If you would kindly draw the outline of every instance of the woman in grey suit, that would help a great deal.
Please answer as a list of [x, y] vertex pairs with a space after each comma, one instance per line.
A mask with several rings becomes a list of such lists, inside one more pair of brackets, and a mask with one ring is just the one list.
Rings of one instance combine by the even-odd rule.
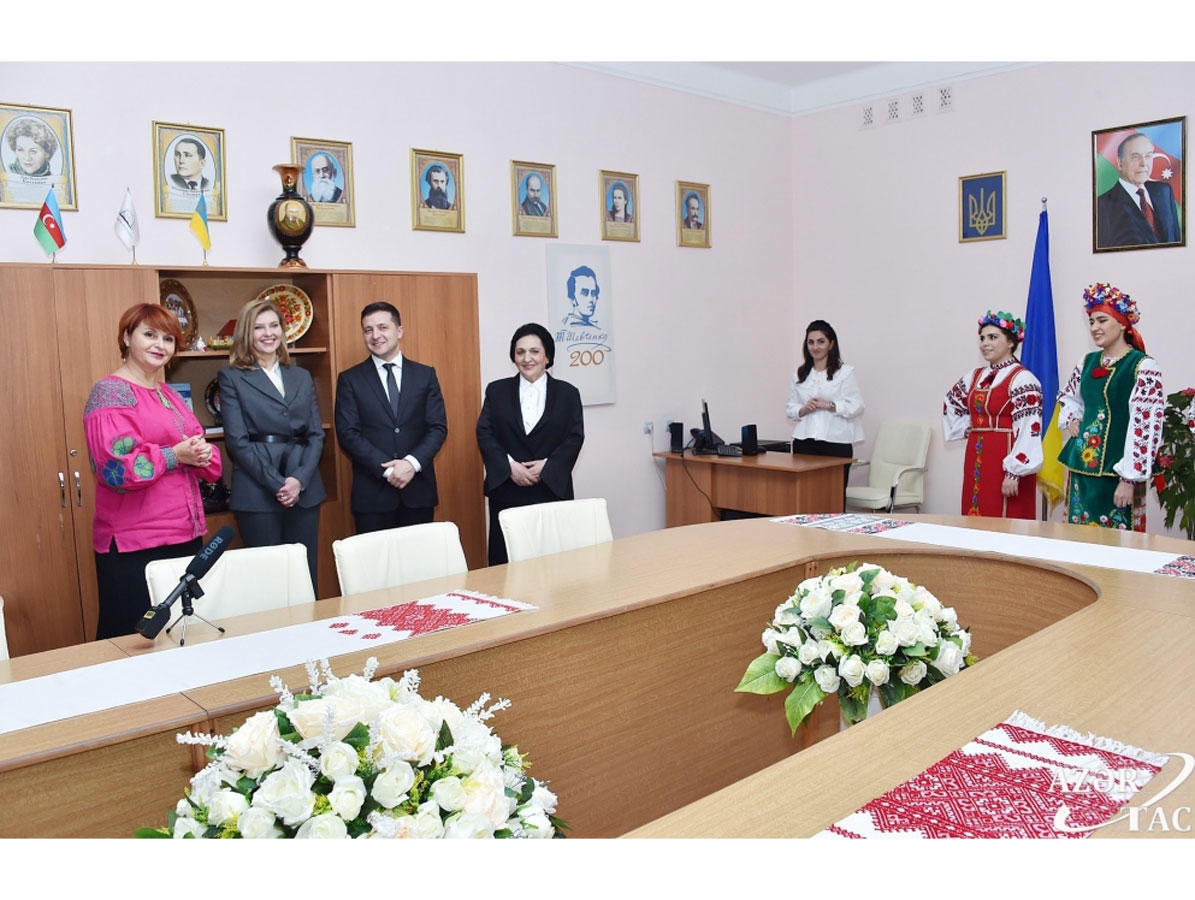
[[318, 469], [324, 440], [312, 376], [304, 369], [291, 363], [285, 341], [282, 312], [272, 300], [256, 299], [242, 306], [235, 328], [229, 366], [219, 372], [220, 403], [227, 452], [234, 465], [230, 504], [242, 541], [250, 547], [298, 542], [306, 546], [313, 587], [318, 590], [317, 574], [319, 506], [327, 495]]

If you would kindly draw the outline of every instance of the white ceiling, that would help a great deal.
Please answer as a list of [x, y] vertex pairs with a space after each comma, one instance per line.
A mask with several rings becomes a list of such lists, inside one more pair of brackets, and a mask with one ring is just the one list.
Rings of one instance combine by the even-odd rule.
[[873, 98], [888, 96], [916, 88], [950, 83], [959, 80], [1032, 64], [1003, 62], [794, 62], [772, 61], [745, 62], [723, 61], [719, 62], [667, 62], [579, 63], [575, 64], [607, 73], [777, 113], [799, 115]]

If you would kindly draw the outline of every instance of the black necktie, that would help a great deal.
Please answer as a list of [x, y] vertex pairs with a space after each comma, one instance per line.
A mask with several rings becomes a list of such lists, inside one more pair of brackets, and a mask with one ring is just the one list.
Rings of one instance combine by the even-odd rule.
[[197, 188], [197, 182], [195, 181], [189, 181], [188, 184], [191, 189], [194, 190]]
[[397, 381], [394, 370], [396, 364], [392, 363], [384, 363], [384, 367], [387, 371], [387, 390], [392, 411], [397, 422], [399, 403], [399, 390]]

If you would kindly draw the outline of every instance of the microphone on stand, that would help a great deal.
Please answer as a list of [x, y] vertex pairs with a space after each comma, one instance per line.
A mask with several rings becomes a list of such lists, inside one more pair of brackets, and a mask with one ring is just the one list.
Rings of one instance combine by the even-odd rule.
[[205, 576], [236, 536], [236, 531], [231, 525], [224, 525], [188, 564], [178, 584], [166, 599], [149, 610], [135, 625], [136, 632], [150, 639], [155, 639], [169, 621], [172, 604], [181, 596], [188, 593], [202, 597], [202, 592], [198, 585], [198, 581]]

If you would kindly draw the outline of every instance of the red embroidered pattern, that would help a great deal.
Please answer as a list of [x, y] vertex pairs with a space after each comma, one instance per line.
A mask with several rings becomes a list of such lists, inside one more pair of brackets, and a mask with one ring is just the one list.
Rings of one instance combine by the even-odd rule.
[[[412, 637], [481, 620], [486, 617], [473, 612], [447, 609], [435, 605], [436, 599], [449, 598], [463, 601], [477, 607], [486, 607], [503, 612], [517, 612], [525, 607], [493, 598], [457, 591], [431, 598], [365, 611], [353, 617], [391, 631], [411, 632]], [[347, 636], [358, 635], [361, 640], [380, 640], [384, 632], [352, 627], [358, 623], [351, 620], [336, 620], [328, 624], [329, 628]]]
[[[876, 832], [883, 834], [903, 833], [928, 838], [1041, 838], [1084, 837], [1091, 832], [1070, 833], [1054, 831], [1052, 819], [1064, 802], [1068, 809], [1067, 823], [1073, 827], [1093, 827], [1114, 817], [1125, 803], [1087, 783], [1079, 791], [1060, 788], [1059, 774], [1068, 772], [1067, 764], [1041, 754], [1047, 747], [1061, 758], [1075, 758], [1075, 769], [1081, 770], [1097, 758], [1111, 770], [1134, 769], [1153, 777], [1161, 767], [1124, 755], [1005, 723], [1001, 724], [865, 806], [855, 815], [866, 814]], [[828, 827], [827, 832], [838, 837], [865, 838], [843, 821]]]

